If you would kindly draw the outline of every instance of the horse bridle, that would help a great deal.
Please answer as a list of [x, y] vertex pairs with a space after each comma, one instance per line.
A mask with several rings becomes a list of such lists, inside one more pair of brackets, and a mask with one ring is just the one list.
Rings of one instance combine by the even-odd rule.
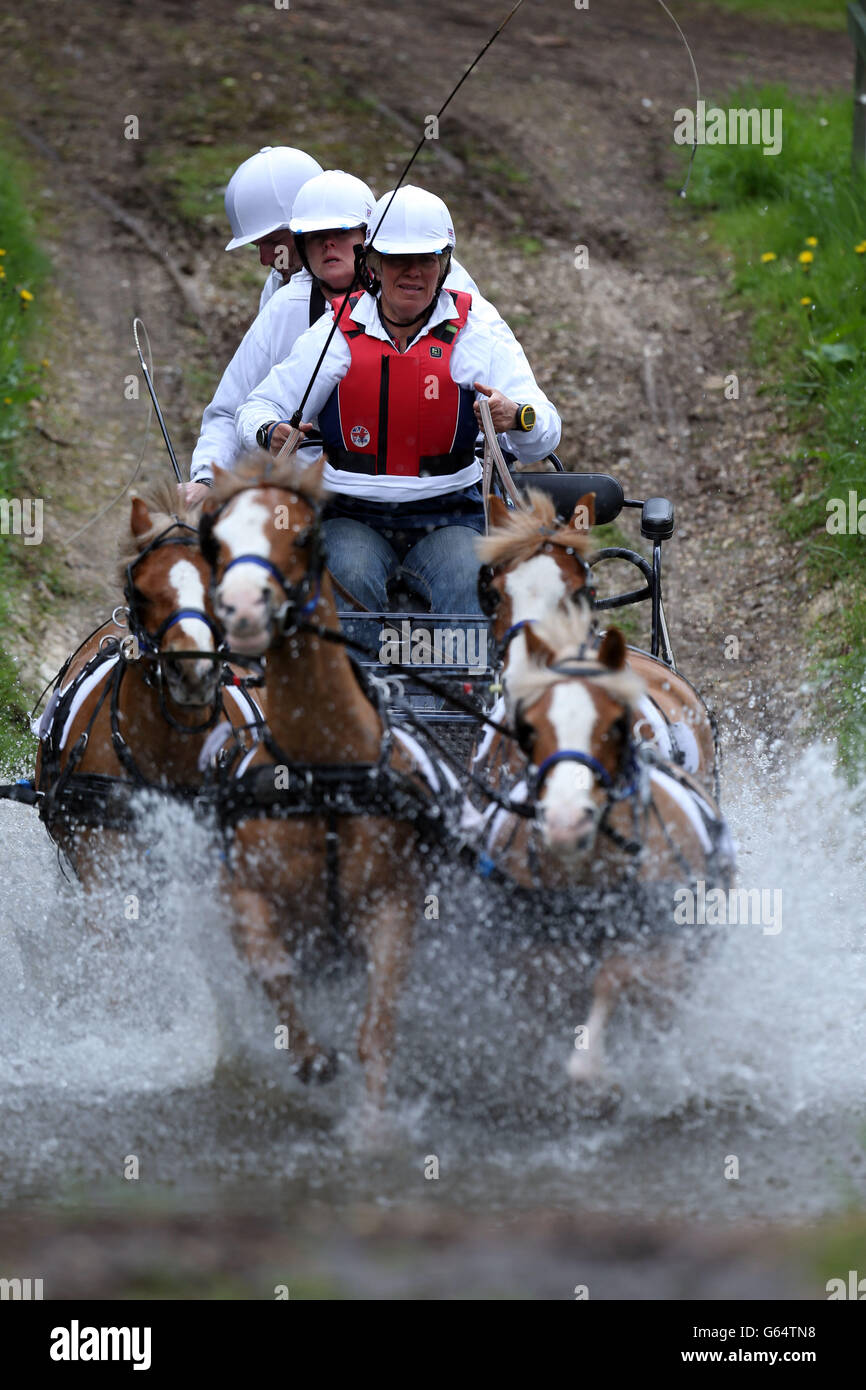
[[[304, 502], [314, 511], [314, 521], [299, 532], [294, 542], [296, 549], [310, 549], [310, 562], [301, 580], [295, 585], [288, 584], [282, 571], [270, 560], [260, 555], [247, 553], [232, 558], [224, 568], [221, 579], [235, 566], [241, 564], [253, 564], [263, 569], [279, 586], [286, 600], [275, 615], [277, 631], [281, 636], [287, 635], [317, 608], [321, 592], [321, 583], [326, 564], [326, 556], [321, 530], [321, 514], [319, 505], [303, 492], [295, 488], [267, 481], [253, 484], [246, 491], [266, 485], [284, 491]], [[239, 493], [233, 493], [215, 511], [202, 514], [198, 534], [202, 556], [211, 568], [210, 595], [215, 594], [218, 548], [214, 528], [222, 513]]]
[[[153, 634], [146, 628], [139, 610], [141, 595], [135, 584], [135, 570], [152, 552], [167, 545], [193, 546], [198, 540], [198, 530], [174, 516], [171, 525], [154, 537], [148, 544], [127, 566], [124, 590], [126, 625], [138, 648], [138, 654], [148, 665], [141, 671], [145, 684], [158, 691], [161, 714], [172, 728], [187, 735], [209, 731], [217, 723], [222, 702], [215, 697], [211, 714], [206, 721], [195, 725], [184, 724], [174, 718], [167, 706], [163, 666], [166, 660], [205, 659], [222, 664], [227, 660], [227, 649], [219, 628], [204, 610], [196, 608], [174, 609]], [[161, 649], [161, 642], [172, 627], [187, 619], [203, 622], [213, 636], [216, 646], [214, 651], [189, 651], [165, 653]], [[189, 534], [173, 535], [178, 529]], [[120, 642], [121, 655], [128, 659]]]
[[[636, 795], [642, 784], [643, 767], [638, 758], [636, 745], [630, 733], [631, 722], [626, 708], [614, 725], [621, 722], [624, 732], [623, 746], [616, 774], [612, 776], [600, 761], [591, 754], [575, 749], [560, 749], [549, 755], [539, 764], [531, 764], [527, 774], [528, 785], [536, 802], [541, 795], [547, 778], [557, 765], [568, 762], [582, 766], [592, 773], [593, 780], [606, 792], [606, 805], [602, 812], [602, 821], [612, 805]], [[592, 665], [550, 664], [548, 669], [565, 680], [572, 679], [596, 680], [610, 673], [607, 669]], [[521, 701], [515, 709], [515, 733], [520, 747], [527, 757], [531, 758], [531, 745], [526, 735], [528, 723], [522, 716]], [[578, 664], [585, 660], [583, 644], [574, 659]]]
[[[583, 583], [570, 591], [567, 596], [570, 601], [577, 603], [584, 599], [592, 605], [596, 596], [595, 582], [592, 569], [589, 563], [573, 545], [553, 544], [549, 538], [539, 550], [537, 554], [552, 554], [555, 549], [561, 549], [568, 556], [577, 560], [581, 570]], [[478, 600], [483, 613], [486, 617], [494, 617], [503, 597], [493, 583], [499, 568], [488, 563], [480, 567], [478, 581]], [[550, 536], [555, 533], [546, 527], [540, 534]]]

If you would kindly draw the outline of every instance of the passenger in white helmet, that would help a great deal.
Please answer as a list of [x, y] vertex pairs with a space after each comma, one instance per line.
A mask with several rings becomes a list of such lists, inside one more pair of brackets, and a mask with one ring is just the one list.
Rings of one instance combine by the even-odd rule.
[[[240, 454], [235, 425], [235, 412], [274, 366], [289, 356], [298, 338], [327, 310], [334, 295], [347, 292], [354, 280], [354, 245], [363, 241], [374, 195], [363, 181], [342, 171], [328, 171], [308, 181], [298, 192], [290, 221], [297, 252], [306, 265], [261, 312], [248, 331], [225, 372], [212, 402], [206, 409], [190, 469], [191, 482], [185, 485], [187, 501], [201, 501], [212, 476], [212, 464], [231, 469]], [[466, 290], [473, 295], [473, 314], [487, 323], [529, 369], [521, 348], [494, 306], [481, 295], [476, 283], [453, 256], [445, 284], [448, 289]]]
[[[339, 584], [369, 610], [388, 609], [387, 585], [397, 574], [438, 613], [478, 614], [475, 538], [485, 527], [475, 447], [480, 395], [488, 398], [494, 425], [513, 454], [524, 462], [536, 462], [556, 447], [560, 436], [559, 416], [537, 384], [521, 349], [510, 345], [473, 307], [473, 295], [445, 287], [455, 240], [450, 214], [441, 199], [422, 189], [407, 186], [379, 201], [369, 222], [366, 261], [377, 279], [348, 299], [303, 409], [306, 423], [315, 422], [325, 441], [325, 484], [337, 496], [328, 504], [324, 532], [329, 568]], [[288, 420], [299, 405], [334, 323], [329, 313], [299, 337], [289, 359], [275, 366], [237, 412], [238, 439], [245, 448], [258, 444], [276, 453], [289, 434]]]
[[261, 262], [270, 272], [260, 296], [259, 309], [302, 267], [288, 228], [295, 197], [305, 183], [323, 172], [318, 162], [303, 151], [290, 147], [263, 147], [259, 152], [243, 162], [233, 174], [226, 189], [225, 208], [234, 235], [225, 249], [229, 251], [253, 243], [258, 248]]
[[[302, 266], [289, 225], [293, 203], [301, 187], [323, 171], [317, 161], [303, 151], [290, 147], [263, 147], [259, 152], [246, 160], [236, 169], [225, 190], [225, 207], [233, 235], [225, 250], [230, 251], [251, 244], [258, 248], [261, 264], [270, 270], [259, 299], [259, 312]], [[199, 440], [191, 462], [191, 481], [179, 488], [188, 503], [200, 502], [206, 494], [211, 475], [209, 464], [214, 461], [230, 463], [234, 450], [233, 414], [237, 407], [237, 399], [231, 405], [231, 430], [227, 429], [225, 422], [228, 412], [219, 398], [226, 379], [225, 373], [216, 394], [204, 413]]]
[[215, 396], [204, 413], [201, 433], [191, 461], [191, 481], [184, 489], [189, 502], [200, 501], [206, 494], [214, 463], [230, 468], [239, 453], [234, 416], [241, 403], [276, 362], [288, 355], [298, 337], [326, 310], [333, 294], [348, 290], [354, 281], [354, 245], [362, 243], [375, 199], [367, 184], [351, 175], [335, 170], [320, 173], [298, 189], [288, 226], [297, 272], [279, 296], [267, 305], [248, 331], [223, 376]]

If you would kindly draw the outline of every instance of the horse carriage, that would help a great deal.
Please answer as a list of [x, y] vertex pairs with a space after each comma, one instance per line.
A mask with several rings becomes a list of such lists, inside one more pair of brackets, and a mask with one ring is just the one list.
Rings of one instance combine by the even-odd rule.
[[[672, 968], [671, 932], [649, 940], [647, 913], [669, 903], [673, 883], [729, 882], [734, 858], [716, 798], [718, 770], [714, 728], [701, 698], [676, 670], [662, 602], [662, 545], [673, 533], [673, 507], [664, 499], [630, 502], [612, 476], [541, 472], [514, 474], [516, 506], [489, 496], [490, 533], [481, 543], [479, 594], [484, 615], [338, 611], [320, 538], [321, 470], [263, 458], [218, 478], [197, 530], [166, 487], [150, 504], [134, 500], [122, 569], [124, 603], [63, 667], [41, 723], [35, 779], [0, 789], [0, 796], [33, 804], [86, 885], [133, 823], [136, 793], [146, 788], [187, 803], [214, 820], [226, 842], [235, 937], [289, 1029], [296, 1073], [304, 1080], [328, 1080], [336, 1057], [309, 1035], [296, 1004], [293, 957], [298, 938], [317, 931], [327, 943], [350, 938], [364, 947], [370, 963], [368, 999], [359, 1042], [371, 1115], [383, 1110], [400, 992], [434, 864], [458, 860], [489, 883], [528, 895], [540, 916], [584, 904], [598, 884], [620, 883], [642, 903], [636, 932], [599, 956], [588, 1020], [595, 1046], [569, 1065], [572, 1077], [588, 1084], [602, 1074], [604, 1026], [622, 990]], [[619, 545], [592, 552], [590, 526], [613, 521], [625, 509], [638, 509], [653, 558]], [[650, 651], [627, 647], [617, 629], [596, 633], [597, 614], [646, 601], [651, 615]], [[600, 563], [621, 560], [640, 571], [639, 587], [598, 600], [593, 579]]]

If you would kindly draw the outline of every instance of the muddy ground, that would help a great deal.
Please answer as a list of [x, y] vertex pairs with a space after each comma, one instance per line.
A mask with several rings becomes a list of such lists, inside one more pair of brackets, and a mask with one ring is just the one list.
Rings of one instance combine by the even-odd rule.
[[[580, 12], [562, 0], [529, 0], [449, 108], [417, 179], [443, 194], [454, 210], [460, 257], [514, 327], [565, 424], [560, 454], [570, 469], [611, 471], [632, 495], [666, 494], [677, 506], [678, 534], [666, 548], [666, 607], [679, 663], [718, 709], [728, 743], [803, 723], [799, 642], [811, 602], [797, 548], [780, 538], [772, 479], [792, 446], [783, 411], [749, 367], [747, 320], [729, 302], [729, 273], [671, 189], [679, 167], [669, 145], [673, 110], [695, 99], [688, 53], [659, 5], [611, 0]], [[105, 2], [76, 8], [50, 0], [0, 19], [4, 72], [0, 108], [30, 160], [31, 188], [55, 270], [46, 325], [50, 386], [34, 408], [22, 479], [29, 494], [45, 497], [49, 561], [37, 557], [11, 642], [29, 684], [47, 679], [69, 649], [117, 600], [112, 557], [126, 502], [69, 541], [131, 477], [142, 445], [146, 407], [124, 396], [124, 379], [137, 368], [129, 325], [137, 312], [150, 330], [160, 398], [181, 459], [187, 463], [208, 393], [254, 311], [260, 275], [250, 257], [224, 255], [227, 229], [217, 196], [197, 222], [165, 191], [192, 154], [235, 142], [238, 160], [264, 143], [294, 143], [365, 177], [378, 194], [393, 182], [420, 131], [501, 17], [499, 5], [468, 9], [462, 0], [356, 5], [330, 0], [279, 10], [265, 4]], [[526, 1217], [508, 1227], [442, 1212], [429, 1216], [347, 1217], [294, 1227], [307, 1275], [337, 1284], [345, 1297], [450, 1297], [456, 1291], [522, 1297], [569, 1297], [575, 1263], [596, 1262], [601, 1297], [815, 1296], [777, 1245], [768, 1256], [763, 1235], [659, 1231], [646, 1236], [639, 1259], [620, 1230], [600, 1226], [593, 1235]], [[852, 78], [852, 52], [846, 35], [762, 24], [694, 3], [676, 6], [709, 100], [744, 82], [783, 81], [799, 94], [846, 86]], [[74, 1234], [80, 1264], [64, 1255], [68, 1229], [44, 1214], [0, 1221], [4, 1250], [42, 1253], [56, 1273], [57, 1296], [109, 1297], [148, 1278], [150, 1253], [128, 1264], [108, 1224]], [[228, 1279], [231, 1295], [263, 1296], [245, 1268], [286, 1259], [286, 1232], [262, 1230], [260, 1245], [225, 1221], [193, 1229], [194, 1259]], [[137, 1232], [159, 1263], [187, 1239], [169, 1218], [154, 1218]], [[390, 1239], [409, 1242], [405, 1287], [376, 1265]], [[169, 464], [154, 428], [135, 485], [162, 475]], [[720, 384], [730, 371], [740, 376], [740, 400], [725, 401]], [[123, 139], [127, 115], [138, 116], [139, 140]], [[588, 247], [589, 269], [574, 268], [575, 246]], [[738, 661], [723, 657], [730, 634], [741, 641]], [[525, 1256], [531, 1274], [500, 1276]]]

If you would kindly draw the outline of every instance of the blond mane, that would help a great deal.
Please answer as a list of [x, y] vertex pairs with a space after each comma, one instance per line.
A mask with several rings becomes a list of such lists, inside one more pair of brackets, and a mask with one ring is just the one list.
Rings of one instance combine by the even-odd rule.
[[125, 581], [127, 567], [157, 535], [182, 523], [197, 528], [200, 512], [199, 506], [189, 507], [178, 495], [176, 482], [166, 479], [161, 479], [138, 494], [148, 509], [152, 524], [148, 531], [139, 536], [133, 535], [128, 521], [119, 538], [117, 552], [118, 572], [121, 583]]
[[533, 557], [542, 543], [569, 547], [585, 559], [591, 549], [588, 533], [560, 521], [553, 500], [548, 494], [535, 489], [528, 489], [526, 495], [529, 505], [526, 509], [513, 509], [505, 523], [492, 529], [489, 534], [479, 541], [478, 552], [482, 563], [497, 566], [521, 563]]
[[[584, 645], [589, 647], [588, 655], [580, 658], [581, 666], [593, 669], [593, 682], [613, 699], [630, 709], [638, 703], [646, 689], [644, 681], [627, 666], [617, 671], [611, 671], [599, 663], [596, 656], [598, 646], [592, 634], [592, 613], [585, 605], [561, 607], [544, 619], [532, 624], [532, 632], [552, 651], [554, 664], [577, 657]], [[509, 684], [509, 699], [514, 702], [522, 702], [527, 706], [535, 704], [548, 689], [562, 679], [562, 675], [552, 670], [542, 654], [520, 664]]]
[[275, 486], [300, 493], [306, 500], [315, 503], [321, 500], [325, 494], [318, 463], [306, 464], [300, 460], [297, 452], [278, 461], [262, 450], [247, 454], [231, 471], [221, 470], [216, 475], [211, 497], [218, 502], [223, 503], [241, 491], [260, 487]]

